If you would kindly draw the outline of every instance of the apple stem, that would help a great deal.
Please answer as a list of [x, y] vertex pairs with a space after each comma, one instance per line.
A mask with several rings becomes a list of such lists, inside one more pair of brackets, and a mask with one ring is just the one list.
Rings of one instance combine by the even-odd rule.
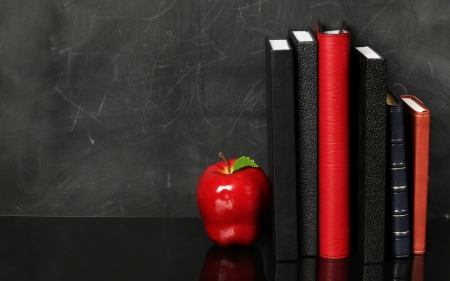
[[219, 153], [219, 157], [220, 157], [225, 161], [227, 168], [228, 175], [229, 174], [231, 174], [230, 166], [229, 163], [226, 158], [222, 152]]

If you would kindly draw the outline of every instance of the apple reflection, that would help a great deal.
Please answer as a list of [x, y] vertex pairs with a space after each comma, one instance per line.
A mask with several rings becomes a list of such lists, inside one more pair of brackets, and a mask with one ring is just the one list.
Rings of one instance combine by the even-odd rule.
[[264, 272], [264, 266], [262, 257], [258, 249], [251, 247], [239, 247], [221, 248], [214, 244], [206, 253], [202, 270], [199, 281], [253, 281], [251, 280], [262, 281], [266, 280]]

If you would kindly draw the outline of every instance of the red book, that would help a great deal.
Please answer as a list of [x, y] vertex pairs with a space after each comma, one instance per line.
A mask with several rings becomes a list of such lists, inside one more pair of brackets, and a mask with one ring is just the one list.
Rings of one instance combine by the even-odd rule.
[[349, 67], [351, 43], [350, 32], [346, 30], [344, 21], [340, 30], [324, 31], [319, 21], [316, 28], [318, 47], [318, 187], [319, 255], [326, 259], [338, 259], [350, 257], [350, 201], [349, 197], [350, 165], [349, 111]]
[[405, 124], [405, 137], [407, 149], [408, 184], [411, 191], [410, 208], [412, 221], [412, 252], [415, 254], [424, 254], [426, 246], [426, 230], [427, 208], [428, 182], [429, 146], [430, 114], [429, 110], [417, 97], [410, 95], [401, 95], [400, 97], [404, 104]]

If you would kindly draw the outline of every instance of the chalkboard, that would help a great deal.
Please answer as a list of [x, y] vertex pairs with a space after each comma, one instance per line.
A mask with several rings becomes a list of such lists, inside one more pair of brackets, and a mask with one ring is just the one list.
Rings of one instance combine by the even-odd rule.
[[267, 170], [267, 158], [264, 49], [264, 38], [286, 38], [288, 28], [313, 30], [319, 18], [325, 25], [334, 26], [344, 19], [352, 33], [352, 43], [360, 46], [368, 44], [380, 52], [388, 61], [388, 84], [396, 94], [410, 93], [418, 96], [432, 111], [430, 163], [430, 217], [450, 216], [450, 189], [446, 188], [450, 163], [450, 100], [450, 10], [448, 1], [392, 0], [369, 1], [219, 0], [202, 1], [150, 0], [109, 1], [66, 0], [6, 1], [0, 3], [0, 215], [63, 216], [199, 216], [195, 199], [197, 181], [204, 169], [220, 159], [217, 154], [221, 151], [230, 158], [247, 154]]

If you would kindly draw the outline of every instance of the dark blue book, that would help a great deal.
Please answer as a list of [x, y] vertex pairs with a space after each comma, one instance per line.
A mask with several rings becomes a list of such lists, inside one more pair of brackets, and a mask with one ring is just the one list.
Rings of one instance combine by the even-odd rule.
[[387, 93], [387, 174], [388, 200], [390, 215], [390, 220], [389, 234], [391, 238], [392, 257], [398, 258], [409, 257], [411, 251], [410, 244], [411, 240], [410, 235], [408, 195], [406, 157], [404, 119], [403, 107], [402, 103], [398, 97], [391, 93]]

